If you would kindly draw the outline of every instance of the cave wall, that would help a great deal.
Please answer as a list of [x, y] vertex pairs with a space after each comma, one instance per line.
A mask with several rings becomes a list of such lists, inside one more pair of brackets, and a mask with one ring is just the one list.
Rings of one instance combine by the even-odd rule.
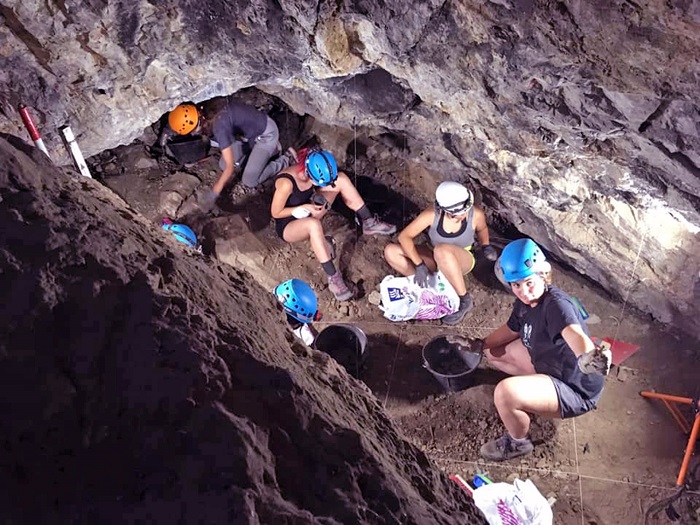
[[18, 139], [0, 135], [0, 298], [3, 322], [0, 328], [0, 420], [3, 452], [0, 456], [0, 502], [5, 523], [138, 523], [331, 524], [348, 523], [486, 523], [470, 498], [399, 435], [370, 391], [327, 356], [295, 341], [271, 294], [246, 274], [188, 249], [145, 219], [99, 182], [63, 173]]
[[0, 130], [24, 135], [15, 107], [21, 100], [33, 109], [56, 159], [63, 156], [54, 129], [69, 120], [86, 155], [134, 140], [150, 123], [184, 99], [199, 101], [254, 86], [280, 98], [299, 114], [309, 114], [323, 122], [373, 135], [389, 132], [403, 138], [415, 161], [426, 165], [438, 183], [442, 177], [470, 181], [482, 190], [488, 209], [538, 241], [550, 253], [636, 307], [697, 336], [700, 332], [700, 139], [698, 98], [700, 73], [700, 5], [687, 0], [653, 0], [643, 5], [625, 0], [587, 2], [538, 0], [383, 2], [368, 0], [336, 2], [254, 0], [231, 5], [221, 1], [196, 2], [187, 0], [49, 2], [4, 0], [0, 12], [6, 23], [0, 31], [7, 62], [0, 91]]

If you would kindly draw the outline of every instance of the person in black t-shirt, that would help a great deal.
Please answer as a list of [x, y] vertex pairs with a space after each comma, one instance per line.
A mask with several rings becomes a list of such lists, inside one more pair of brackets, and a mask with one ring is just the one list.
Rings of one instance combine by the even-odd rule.
[[500, 417], [507, 431], [506, 435], [482, 445], [481, 454], [486, 460], [501, 461], [527, 454], [533, 450], [533, 444], [528, 436], [531, 413], [554, 418], [566, 418], [581, 415], [595, 408], [603, 390], [604, 377], [609, 371], [611, 355], [609, 350], [597, 348], [589, 336], [587, 328], [580, 312], [566, 293], [551, 284], [550, 277], [551, 267], [537, 244], [530, 239], [520, 239], [507, 244], [500, 258], [501, 271], [517, 298], [508, 322], [488, 335], [483, 342], [486, 357], [493, 366], [513, 376], [505, 379], [497, 385], [494, 394], [494, 401]]

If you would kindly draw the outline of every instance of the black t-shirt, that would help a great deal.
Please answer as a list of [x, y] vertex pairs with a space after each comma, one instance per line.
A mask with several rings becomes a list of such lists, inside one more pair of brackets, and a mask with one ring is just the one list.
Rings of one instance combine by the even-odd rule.
[[232, 145], [238, 135], [243, 137], [252, 144], [258, 136], [264, 132], [267, 125], [267, 115], [254, 107], [243, 103], [231, 100], [227, 104], [222, 110], [218, 112], [214, 118], [213, 129], [213, 133], [216, 140], [222, 150]]
[[510, 329], [519, 333], [524, 345], [528, 349], [536, 372], [549, 375], [562, 381], [578, 392], [587, 400], [596, 396], [602, 391], [604, 384], [604, 377], [597, 374], [585, 374], [578, 368], [576, 356], [561, 335], [562, 330], [567, 326], [573, 324], [580, 324], [588, 336], [588, 329], [578, 309], [567, 294], [557, 287], [551, 285], [535, 308], [526, 305], [517, 298], [507, 324]]

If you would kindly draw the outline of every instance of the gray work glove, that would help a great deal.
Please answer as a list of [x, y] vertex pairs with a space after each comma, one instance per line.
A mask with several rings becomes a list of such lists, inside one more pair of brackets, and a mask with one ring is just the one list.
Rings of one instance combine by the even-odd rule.
[[494, 262], [498, 259], [498, 254], [496, 250], [493, 246], [492, 246], [488, 244], [482, 246], [483, 256], [489, 261]]
[[422, 288], [428, 287], [430, 272], [425, 263], [421, 263], [416, 266], [416, 272], [414, 278], [414, 282]]
[[602, 343], [601, 345], [597, 346], [592, 350], [583, 354], [578, 357], [578, 368], [585, 374], [591, 374], [596, 373], [604, 376], [608, 374], [612, 363], [612, 353], [609, 347], [606, 343]]
[[201, 210], [206, 213], [214, 209], [217, 200], [220, 195], [211, 190], [203, 194], [199, 200], [199, 205]]
[[482, 354], [484, 349], [484, 340], [479, 338], [475, 339], [470, 339], [466, 337], [460, 335], [456, 335], [452, 334], [447, 336], [446, 337], [447, 342], [451, 344], [456, 344], [461, 347], [462, 350], [467, 350], [475, 353]]

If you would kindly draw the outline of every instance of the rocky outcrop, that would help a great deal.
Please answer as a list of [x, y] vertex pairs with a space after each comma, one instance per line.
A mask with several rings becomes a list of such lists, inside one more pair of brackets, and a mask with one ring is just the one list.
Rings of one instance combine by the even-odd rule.
[[[1, 130], [21, 133], [13, 106], [22, 101], [32, 106], [57, 156], [56, 126], [70, 120], [87, 155], [133, 140], [150, 123], [184, 99], [201, 100], [255, 86], [280, 98], [296, 112], [309, 114], [326, 123], [391, 138], [431, 171], [434, 184], [444, 177], [468, 180], [481, 189], [491, 212], [537, 240], [553, 255], [617, 295], [660, 320], [700, 335], [700, 176], [700, 141], [697, 79], [700, 74], [700, 13], [695, 2], [653, 0], [643, 6], [624, 0], [606, 2], [503, 0], [463, 2], [428, 1], [412, 5], [399, 0], [331, 3], [300, 0], [258, 0], [234, 5], [219, 1], [166, 0], [158, 2], [93, 0], [78, 4], [15, 0], [0, 7], [6, 23], [2, 30], [8, 65], [3, 70]], [[427, 186], [409, 184], [417, 200]]]
[[4, 520], [9, 523], [378, 523], [485, 523], [469, 498], [432, 466], [423, 453], [400, 438], [372, 394], [328, 357], [294, 342], [272, 298], [249, 275], [208, 259], [172, 240], [97, 182], [60, 172], [21, 142], [5, 135], [0, 141], [0, 290], [4, 321], [0, 329], [0, 426], [3, 430], [0, 491]]

